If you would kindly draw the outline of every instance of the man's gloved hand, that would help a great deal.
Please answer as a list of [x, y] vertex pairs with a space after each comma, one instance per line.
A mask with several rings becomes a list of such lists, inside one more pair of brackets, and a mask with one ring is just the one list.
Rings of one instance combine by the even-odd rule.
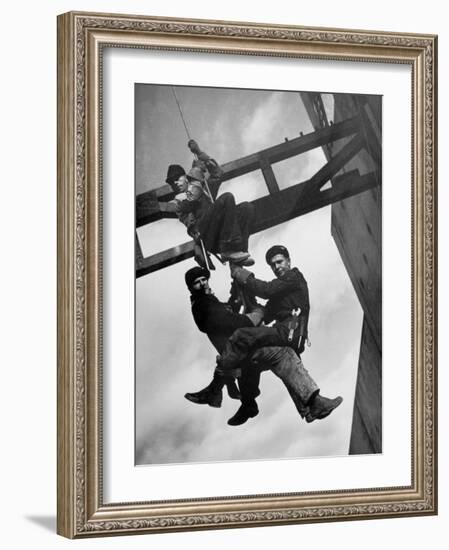
[[251, 272], [237, 265], [231, 264], [230, 271], [231, 271], [231, 275], [237, 282], [241, 284], [245, 284], [248, 278], [253, 275]]
[[199, 154], [201, 151], [196, 141], [192, 139], [190, 139], [187, 144], [188, 147], [193, 154]]
[[194, 231], [191, 236], [196, 244], [200, 244], [201, 240], [201, 235], [198, 231]]
[[245, 315], [250, 319], [254, 326], [260, 326], [263, 320], [264, 316], [264, 307], [262, 306], [258, 306], [251, 311], [246, 313]]

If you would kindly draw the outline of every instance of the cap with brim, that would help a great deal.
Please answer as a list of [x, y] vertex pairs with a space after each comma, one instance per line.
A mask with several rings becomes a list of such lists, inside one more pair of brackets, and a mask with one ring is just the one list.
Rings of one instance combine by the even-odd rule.
[[179, 165], [170, 165], [167, 172], [166, 183], [171, 184], [173, 184], [181, 176], [186, 174], [184, 169]]
[[272, 258], [277, 255], [280, 254], [289, 259], [290, 257], [289, 253], [286, 247], [285, 247], [281, 245], [274, 245], [269, 249], [267, 250], [265, 258], [267, 263], [270, 264]]

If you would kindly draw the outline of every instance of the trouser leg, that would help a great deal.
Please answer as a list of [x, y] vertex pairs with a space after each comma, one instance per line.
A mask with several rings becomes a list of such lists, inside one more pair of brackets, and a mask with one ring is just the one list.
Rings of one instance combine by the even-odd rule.
[[254, 349], [266, 346], [276, 346], [282, 344], [278, 331], [272, 327], [254, 327], [252, 328], [245, 328], [237, 329], [229, 339], [219, 359], [219, 367], [224, 372], [240, 367], [242, 363]]
[[239, 387], [241, 396], [241, 400], [242, 404], [247, 405], [254, 404], [256, 397], [260, 395], [259, 385], [260, 381], [260, 369], [255, 365], [249, 364], [243, 368], [242, 367], [241, 376], [238, 380]]
[[238, 224], [240, 229], [242, 244], [242, 250], [246, 252], [248, 251], [248, 245], [249, 237], [252, 227], [255, 215], [255, 208], [251, 203], [247, 202], [243, 202], [237, 206], [237, 216]]
[[290, 348], [284, 347], [264, 347], [252, 355], [252, 362], [262, 370], [270, 369], [277, 376], [281, 379], [288, 391], [301, 417], [304, 418], [309, 411], [308, 405], [319, 392], [319, 387], [305, 368], [300, 357]]
[[237, 251], [242, 250], [242, 241], [237, 216], [237, 209], [234, 197], [231, 193], [225, 193], [217, 199], [200, 225], [200, 231], [207, 250], [215, 252]]
[[218, 375], [220, 374], [214, 373], [213, 378], [209, 385], [208, 384], [207, 388], [213, 391], [217, 391], [222, 390], [222, 389], [227, 382], [228, 381], [233, 379], [230, 377], [222, 376]]

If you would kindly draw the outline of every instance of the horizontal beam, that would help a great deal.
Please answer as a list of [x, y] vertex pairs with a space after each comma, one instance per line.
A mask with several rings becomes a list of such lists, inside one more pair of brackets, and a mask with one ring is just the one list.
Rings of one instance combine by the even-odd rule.
[[336, 178], [338, 186], [323, 190], [307, 196], [304, 201], [298, 201], [297, 198], [301, 188], [306, 182], [291, 187], [274, 196], [264, 197], [253, 202], [256, 208], [255, 221], [252, 233], [256, 233], [301, 216], [375, 187], [379, 184], [376, 172], [360, 176], [358, 169]]
[[143, 261], [136, 265], [136, 277], [138, 278], [149, 273], [162, 269], [192, 257], [194, 256], [193, 250], [194, 242], [190, 241], [145, 258]]
[[[336, 178], [337, 186], [304, 197], [302, 201], [297, 200], [302, 188], [307, 182], [300, 183], [272, 195], [265, 196], [252, 202], [255, 208], [255, 222], [250, 234], [254, 234], [331, 204], [371, 189], [379, 185], [378, 174], [374, 172], [361, 176], [357, 169]], [[189, 258], [193, 256], [193, 242], [188, 242], [178, 246], [153, 255], [145, 259], [136, 267], [136, 278], [147, 274], [164, 268]]]
[[[221, 166], [223, 170], [222, 182], [232, 179], [263, 168], [267, 171], [268, 166], [306, 152], [326, 144], [357, 133], [360, 129], [360, 118], [357, 116], [338, 123], [282, 143], [230, 162], [226, 163]], [[168, 184], [141, 194], [136, 197], [136, 227], [142, 226], [162, 218], [173, 217], [171, 213], [158, 208], [158, 204], [162, 204], [174, 198], [174, 192]], [[220, 184], [211, 185], [212, 196], [216, 196]]]
[[224, 174], [223, 181], [238, 177], [246, 174], [257, 169], [261, 168], [260, 162], [262, 157], [271, 164], [273, 164], [304, 153], [321, 146], [327, 143], [332, 142], [351, 135], [358, 132], [360, 128], [360, 118], [356, 116], [325, 128], [314, 131], [310, 133], [285, 142], [223, 165]]
[[169, 202], [160, 202], [158, 201], [154, 192], [150, 191], [136, 197], [136, 227], [141, 227], [164, 218], [177, 218], [176, 213]]
[[381, 171], [382, 161], [382, 151], [381, 136], [376, 135], [374, 128], [366, 109], [366, 106], [360, 106], [361, 120], [361, 127], [363, 134], [365, 138], [366, 146], [367, 150], [371, 156], [376, 166], [379, 167], [379, 171]]

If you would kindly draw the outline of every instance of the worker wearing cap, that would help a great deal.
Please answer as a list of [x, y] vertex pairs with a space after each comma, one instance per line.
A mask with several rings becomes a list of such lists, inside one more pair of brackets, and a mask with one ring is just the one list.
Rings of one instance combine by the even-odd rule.
[[274, 326], [263, 326], [252, 329], [243, 329], [236, 331], [229, 341], [219, 360], [219, 368], [226, 372], [238, 367], [240, 362], [245, 359], [250, 350], [265, 346], [290, 346], [300, 355], [304, 350], [305, 342], [308, 336], [308, 323], [310, 307], [307, 282], [302, 274], [296, 267], [292, 268], [288, 250], [283, 246], [277, 245], [270, 248], [266, 254], [266, 260], [277, 278], [268, 282], [256, 278], [253, 273], [241, 267], [235, 266], [232, 270], [232, 276], [244, 288], [246, 293], [268, 300], [265, 306], [265, 312], [264, 321], [265, 325], [274, 322]]
[[187, 200], [187, 191], [188, 183], [187, 174], [181, 165], [170, 165], [168, 168], [166, 181], [170, 186], [175, 194], [175, 198], [168, 203], [169, 208], [167, 210], [176, 213], [180, 221], [185, 225], [190, 236], [194, 237], [196, 230], [196, 219], [193, 213], [181, 213], [179, 210], [179, 206], [183, 200]]
[[[309, 422], [327, 417], [342, 401], [342, 397], [331, 399], [321, 396], [319, 388], [304, 367], [299, 356], [289, 347], [272, 346], [262, 348], [257, 350], [240, 363], [239, 383], [241, 394], [241, 405], [237, 411], [228, 421], [228, 425], [237, 426], [243, 424], [250, 418], [257, 416], [259, 412], [256, 399], [260, 392], [258, 388], [260, 372], [264, 370], [271, 370], [282, 380], [302, 418]], [[228, 339], [241, 330], [256, 331], [263, 315], [263, 309], [255, 307], [252, 312], [245, 314], [233, 313], [227, 304], [221, 302], [214, 296], [209, 284], [210, 272], [196, 266], [185, 273], [185, 281], [191, 293], [192, 313], [200, 332], [205, 332], [214, 346], [220, 354], [227, 345]], [[213, 380], [206, 388], [195, 393], [189, 393], [184, 396], [194, 403], [220, 406], [222, 397], [223, 375], [216, 370]]]
[[230, 193], [223, 193], [214, 202], [210, 192], [209, 183], [219, 184], [222, 172], [217, 163], [205, 153], [201, 151], [194, 140], [190, 140], [188, 146], [196, 156], [190, 171], [186, 174], [182, 167], [178, 165], [170, 165], [168, 171], [166, 180], [172, 187], [177, 194], [175, 198], [176, 212], [181, 221], [186, 225], [189, 235], [197, 241], [201, 238], [207, 251], [221, 254], [222, 260], [238, 263], [249, 266], [255, 264], [248, 252], [248, 243], [252, 222], [254, 218], [254, 206], [247, 202], [236, 205], [234, 196]]

